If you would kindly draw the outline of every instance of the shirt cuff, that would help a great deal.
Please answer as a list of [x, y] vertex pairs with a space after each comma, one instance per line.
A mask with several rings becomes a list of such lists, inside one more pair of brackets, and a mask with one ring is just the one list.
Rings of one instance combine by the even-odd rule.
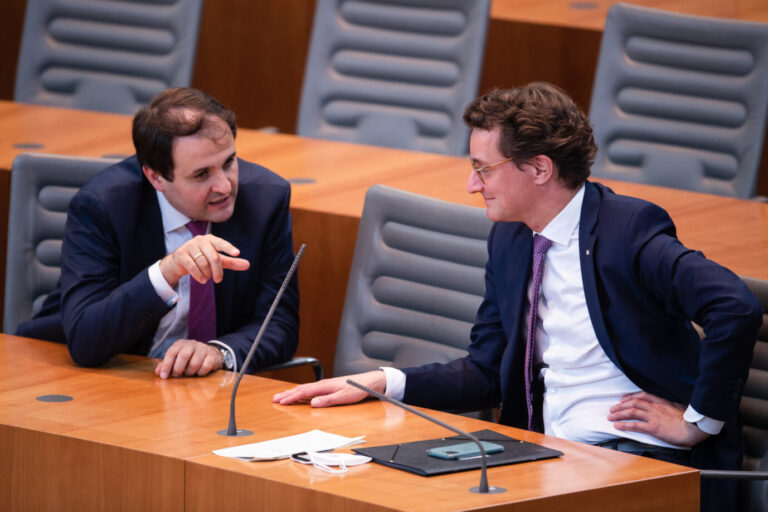
[[404, 391], [406, 379], [405, 373], [398, 369], [390, 367], [381, 367], [379, 368], [385, 372], [386, 384], [385, 395], [396, 400], [402, 401], [404, 395]]
[[148, 272], [150, 281], [158, 296], [169, 306], [175, 305], [180, 298], [177, 292], [167, 283], [160, 270], [159, 265], [160, 261], [159, 260], [149, 267]]
[[206, 343], [214, 345], [229, 352], [232, 358], [232, 361], [234, 361], [234, 365], [231, 371], [236, 372], [238, 371], [237, 364], [237, 359], [235, 356], [233, 349], [229, 346], [217, 340], [211, 340]]
[[713, 435], [718, 435], [724, 425], [724, 421], [716, 420], [708, 417], [698, 412], [690, 405], [689, 405], [686, 410], [683, 417], [686, 422], [695, 424], [699, 429], [708, 434]]

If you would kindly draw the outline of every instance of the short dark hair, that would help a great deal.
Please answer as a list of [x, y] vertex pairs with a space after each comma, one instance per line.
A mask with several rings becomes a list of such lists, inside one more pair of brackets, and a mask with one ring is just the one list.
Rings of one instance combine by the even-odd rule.
[[[159, 173], [167, 180], [172, 181], [174, 165], [172, 151], [175, 138], [197, 134], [208, 126], [206, 119], [211, 114], [221, 119], [230, 127], [233, 137], [236, 136], [236, 127], [235, 114], [212, 97], [202, 91], [183, 87], [179, 87], [166, 90], [154, 97], [150, 103], [139, 110], [133, 120], [132, 135], [138, 161], [141, 166], [145, 165]], [[187, 115], [190, 110], [194, 115]]]
[[497, 126], [501, 127], [499, 150], [504, 157], [509, 158], [519, 165], [538, 155], [546, 155], [556, 164], [561, 182], [567, 187], [573, 189], [584, 183], [590, 174], [597, 148], [593, 137], [592, 128], [586, 115], [563, 90], [551, 84], [540, 82], [535, 82], [513, 90], [494, 90], [474, 100], [467, 106], [463, 118], [465, 123], [471, 128], [490, 130]]

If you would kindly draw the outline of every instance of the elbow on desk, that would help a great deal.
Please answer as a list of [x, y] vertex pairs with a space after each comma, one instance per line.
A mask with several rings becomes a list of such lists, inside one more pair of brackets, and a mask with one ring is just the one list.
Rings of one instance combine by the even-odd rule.
[[109, 357], [105, 358], [99, 354], [95, 354], [87, 350], [85, 350], [70, 343], [68, 343], [69, 352], [72, 359], [78, 366], [90, 368], [100, 366], [106, 363], [110, 359]]
[[111, 358], [113, 354], [106, 354], [94, 343], [90, 341], [99, 337], [91, 335], [84, 336], [78, 335], [77, 330], [70, 330], [67, 337], [67, 344], [70, 355], [73, 361], [79, 366], [90, 368], [100, 366], [108, 362]]

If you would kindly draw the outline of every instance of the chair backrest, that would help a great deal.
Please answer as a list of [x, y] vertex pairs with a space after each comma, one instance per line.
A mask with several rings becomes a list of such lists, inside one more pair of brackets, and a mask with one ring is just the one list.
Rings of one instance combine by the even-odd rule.
[[463, 110], [477, 92], [483, 58], [490, 0], [317, 0], [313, 27], [303, 84], [298, 123], [298, 135], [447, 154], [465, 155], [468, 148], [468, 131], [462, 121]]
[[[763, 309], [763, 323], [759, 331], [748, 379], [745, 386], [740, 408], [743, 424], [745, 443], [745, 455], [743, 469], [754, 471], [768, 471], [768, 281], [746, 277], [742, 277], [752, 292], [758, 297]], [[764, 481], [749, 482], [748, 495], [749, 511], [768, 511], [768, 482]]]
[[768, 24], [676, 14], [627, 4], [613, 4], [607, 15], [591, 102], [590, 117], [594, 126], [598, 152], [592, 174], [599, 177], [652, 184], [742, 198], [751, 197], [755, 192], [768, 108]]
[[68, 205], [72, 197], [89, 178], [117, 160], [74, 157], [30, 153], [20, 155], [13, 161], [11, 176], [10, 206], [8, 236], [4, 323], [3, 332], [14, 333], [19, 323], [29, 319], [39, 310], [46, 295], [54, 289], [59, 279], [61, 250]]
[[28, 0], [15, 85], [15, 101], [84, 109], [133, 114], [156, 94], [171, 86], [188, 86], [191, 81], [202, 4], [202, 0], [161, 0], [134, 2], [107, 0]]
[[433, 362], [446, 362], [465, 355], [471, 327], [484, 293], [484, 268], [487, 258], [486, 241], [491, 225], [483, 209], [450, 203], [382, 186], [376, 184], [367, 192], [353, 259], [335, 355], [334, 375], [344, 375], [374, 369], [382, 365], [404, 367]]

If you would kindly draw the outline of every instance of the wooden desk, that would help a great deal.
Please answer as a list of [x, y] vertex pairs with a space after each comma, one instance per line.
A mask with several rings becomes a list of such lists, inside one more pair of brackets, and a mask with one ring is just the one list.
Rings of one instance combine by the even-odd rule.
[[[301, 328], [298, 354], [318, 357], [331, 374], [336, 340], [365, 192], [371, 185], [379, 183], [444, 200], [480, 207], [484, 204], [479, 196], [466, 194], [465, 182], [469, 175], [469, 164], [463, 158], [326, 141], [242, 129], [238, 131], [237, 148], [241, 157], [264, 165], [294, 182], [291, 202], [295, 244], [306, 243], [308, 247], [299, 270], [301, 301]], [[680, 238], [687, 246], [704, 251], [707, 256], [741, 274], [768, 280], [768, 204], [617, 181], [604, 181], [617, 192], [650, 200], [667, 209], [677, 225]], [[85, 156], [131, 153], [130, 118], [126, 116], [0, 102], [0, 204], [7, 204], [9, 173], [13, 158], [22, 151], [12, 144], [36, 142], [44, 145], [38, 151]], [[0, 268], [5, 268], [6, 222], [0, 220]], [[292, 380], [310, 380], [311, 372], [306, 368], [279, 375]], [[0, 217], [7, 214], [7, 208], [0, 208]]]
[[[319, 510], [500, 510], [514, 505], [516, 511], [569, 509], [575, 512], [608, 508], [615, 511], [698, 510], [698, 471], [688, 468], [443, 413], [435, 415], [467, 430], [490, 428], [519, 439], [540, 443], [565, 452], [562, 458], [489, 469], [489, 482], [508, 488], [508, 492], [495, 495], [474, 495], [467, 490], [478, 483], [478, 471], [424, 478], [375, 464], [354, 467], [345, 475], [330, 475], [290, 461], [248, 463], [211, 455], [213, 449], [300, 433], [316, 428], [348, 436], [365, 434], [370, 445], [426, 439], [447, 435], [444, 429], [388, 404], [372, 401], [352, 406], [317, 410], [305, 405], [281, 406], [270, 403], [272, 394], [289, 384], [247, 375], [239, 389], [238, 425], [257, 432], [249, 438], [224, 438], [215, 433], [226, 424], [232, 373], [220, 371], [208, 377], [162, 381], [154, 376], [152, 360], [135, 356], [118, 356], [107, 368], [85, 369], [73, 366], [64, 346], [0, 334], [0, 453], [6, 455], [0, 469], [0, 509], [9, 511], [40, 510], [145, 510], [149, 511], [270, 510], [292, 511]], [[74, 398], [68, 403], [43, 403], [35, 398], [44, 394], [64, 394]]]

